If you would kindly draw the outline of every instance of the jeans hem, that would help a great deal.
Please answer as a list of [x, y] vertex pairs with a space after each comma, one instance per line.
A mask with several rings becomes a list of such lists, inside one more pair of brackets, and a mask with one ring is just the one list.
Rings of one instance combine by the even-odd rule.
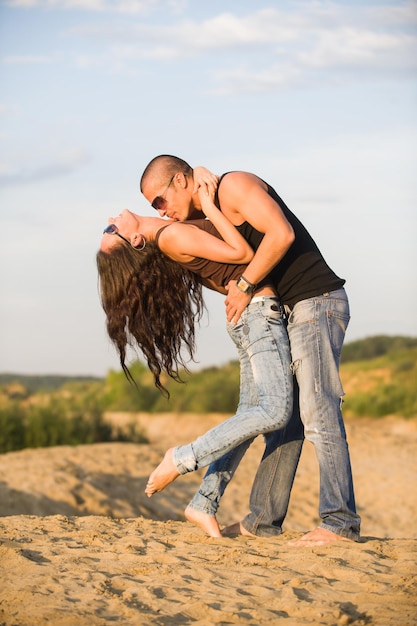
[[178, 446], [173, 449], [173, 462], [181, 476], [185, 474], [196, 470], [197, 466], [194, 454], [193, 453], [192, 444], [187, 444], [182, 446]]
[[250, 533], [258, 537], [265, 538], [273, 538], [279, 536], [283, 532], [281, 528], [275, 528], [277, 529], [270, 528], [270, 530], [263, 529], [258, 527], [249, 527], [242, 521], [241, 523], [242, 527]]
[[[209, 500], [207, 504], [197, 504], [197, 503], [193, 501], [195, 499], [191, 500], [187, 506], [187, 507], [199, 512], [215, 517], [217, 511], [213, 511], [213, 507], [211, 502]], [[204, 498], [204, 495], [199, 497]], [[195, 494], [198, 495], [200, 494]]]
[[354, 531], [346, 529], [342, 529], [331, 525], [322, 523], [319, 527], [325, 530], [327, 530], [347, 539], [354, 540], [352, 541], [358, 542], [360, 539], [360, 534]]

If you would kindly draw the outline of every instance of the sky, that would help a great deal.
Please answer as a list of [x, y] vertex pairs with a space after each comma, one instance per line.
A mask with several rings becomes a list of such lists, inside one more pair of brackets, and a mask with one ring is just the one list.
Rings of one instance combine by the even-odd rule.
[[[106, 335], [104, 315], [99, 301], [95, 257], [106, 220], [126, 208], [144, 215], [155, 215], [139, 191], [140, 174], [153, 157], [161, 153], [178, 155], [193, 166], [204, 165], [218, 174], [231, 170], [248, 170], [268, 181], [309, 230], [330, 266], [345, 279], [352, 315], [345, 342], [380, 334], [417, 336], [417, 165], [417, 2], [397, 0], [282, 0], [0, 0], [0, 372], [104, 376], [111, 370], [120, 370], [117, 354]], [[208, 312], [197, 335], [196, 369], [223, 364], [237, 357], [225, 328], [224, 296], [207, 292]]]

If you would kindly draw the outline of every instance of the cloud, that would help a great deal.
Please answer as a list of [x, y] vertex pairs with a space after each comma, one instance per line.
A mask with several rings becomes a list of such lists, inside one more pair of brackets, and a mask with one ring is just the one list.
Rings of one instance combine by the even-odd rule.
[[12, 106], [8, 104], [0, 102], [0, 116], [12, 113], [15, 111], [15, 107]]
[[254, 65], [247, 65], [218, 72], [213, 76], [216, 86], [211, 93], [226, 94], [244, 92], [268, 92], [291, 86], [325, 83], [342, 84], [351, 81], [367, 80], [377, 77], [400, 79], [406, 74], [414, 75], [417, 68], [417, 39], [410, 36], [399, 37], [341, 29], [337, 32], [321, 33], [309, 48], [298, 52], [277, 53], [277, 61], [260, 69]]
[[1, 62], [6, 65], [32, 65], [45, 64], [49, 63], [53, 60], [49, 57], [37, 55], [16, 55], [14, 56], [7, 56], [2, 58]]
[[94, 12], [112, 12], [134, 14], [139, 14], [148, 13], [151, 8], [160, 5], [160, 0], [7, 0], [6, 4], [13, 8], [33, 9], [37, 8], [39, 9], [72, 10]]
[[0, 163], [0, 186], [18, 185], [70, 175], [91, 161], [91, 157], [82, 149], [75, 149], [63, 154], [58, 154], [54, 156], [48, 155], [42, 158], [38, 155], [32, 160], [26, 158], [19, 167], [5, 163]]
[[[203, 20], [177, 19], [168, 24], [140, 22], [118, 23], [110, 25], [85, 25], [72, 28], [69, 34], [102, 43], [108, 47], [100, 62], [118, 71], [131, 70], [140, 65], [144, 59], [159, 62], [201, 58], [202, 63], [208, 54], [215, 67], [217, 52], [223, 66], [227, 63], [227, 70], [213, 72], [211, 77], [215, 84], [214, 93], [253, 92], [276, 90], [290, 85], [308, 83], [311, 79], [326, 81], [326, 70], [338, 70], [343, 72], [342, 80], [351, 73], [351, 77], [369, 76], [372, 72], [391, 77], [417, 69], [417, 36], [415, 28], [417, 2], [410, 2], [399, 6], [377, 7], [351, 7], [334, 3], [309, 2], [293, 4], [290, 9], [265, 8], [243, 15], [226, 12]], [[242, 49], [251, 60], [246, 66], [235, 65], [235, 59]], [[94, 58], [90, 57], [80, 65], [87, 67], [94, 64]]]
[[[364, 80], [374, 76], [400, 78], [417, 70], [417, 1], [370, 6], [350, 5], [334, 2], [311, 1], [290, 3], [284, 7], [271, 6], [248, 12], [244, 5], [233, 11], [227, 11], [208, 17], [203, 17], [211, 7], [200, 7], [197, 12], [193, 4], [189, 5], [188, 15], [202, 15], [200, 19], [179, 15], [187, 4], [180, 1], [168, 2], [161, 0], [9, 0], [9, 6], [74, 10], [89, 12], [111, 11], [122, 15], [110, 23], [88, 23], [68, 28], [66, 36], [85, 40], [90, 49], [72, 57], [76, 66], [85, 71], [99, 67], [114, 73], [135, 73], [141, 70], [144, 62], [168, 63], [193, 60], [202, 63], [201, 72], [208, 76], [208, 90], [216, 94], [275, 91], [297, 85], [328, 84], [329, 80]], [[33, 56], [11, 57], [3, 62], [14, 63], [47, 63], [46, 57]], [[161, 7], [170, 19], [161, 21]], [[247, 62], [241, 65], [242, 51]], [[152, 17], [152, 12], [158, 12], [158, 19]], [[337, 72], [330, 79], [330, 70]], [[123, 19], [123, 14], [129, 14], [129, 19]], [[210, 71], [205, 65], [210, 60]]]

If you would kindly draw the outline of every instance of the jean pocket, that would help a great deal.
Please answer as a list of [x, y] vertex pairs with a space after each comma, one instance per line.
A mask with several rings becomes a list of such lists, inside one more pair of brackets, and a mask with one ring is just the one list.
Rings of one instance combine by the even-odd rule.
[[340, 356], [342, 349], [346, 331], [350, 320], [350, 316], [334, 310], [327, 310], [327, 317], [328, 331], [333, 351]]
[[288, 326], [293, 326], [306, 324], [311, 323], [315, 321], [315, 313], [314, 304], [306, 300], [305, 302], [297, 304], [290, 313], [288, 317]]

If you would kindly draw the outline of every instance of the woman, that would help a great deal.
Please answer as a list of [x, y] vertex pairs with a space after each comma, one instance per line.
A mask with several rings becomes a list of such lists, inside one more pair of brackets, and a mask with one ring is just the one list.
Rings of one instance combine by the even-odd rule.
[[[237, 280], [254, 254], [244, 239], [215, 206], [212, 195], [199, 188], [195, 200], [209, 220], [197, 220], [180, 223], [152, 217], [142, 217], [125, 210], [116, 218], [111, 218], [105, 230], [97, 257], [102, 304], [107, 317], [107, 331], [119, 353], [122, 367], [129, 378], [129, 371], [125, 363], [127, 345], [140, 348], [154, 376], [156, 386], [163, 391], [162, 371], [178, 381], [180, 366], [184, 366], [180, 351], [184, 345], [192, 358], [194, 351], [194, 325], [203, 309], [202, 284], [223, 293], [230, 280]], [[228, 331], [238, 348], [241, 367], [251, 368], [250, 388], [241, 389], [241, 399], [237, 414], [189, 444], [168, 450], [162, 462], [151, 475], [145, 491], [149, 497], [162, 490], [180, 475], [208, 465], [243, 442], [250, 442], [254, 436], [284, 427], [290, 418], [292, 410], [292, 375], [290, 369], [290, 350], [280, 304], [272, 287], [266, 281], [258, 287], [238, 324], [228, 326]], [[222, 536], [214, 513], [195, 498], [186, 510], [186, 518], [199, 525], [212, 536]], [[160, 206], [169, 190], [174, 174], [163, 193], [153, 201]], [[218, 483], [211, 498], [218, 504], [221, 495]], [[265, 362], [265, 352], [269, 360]]]

